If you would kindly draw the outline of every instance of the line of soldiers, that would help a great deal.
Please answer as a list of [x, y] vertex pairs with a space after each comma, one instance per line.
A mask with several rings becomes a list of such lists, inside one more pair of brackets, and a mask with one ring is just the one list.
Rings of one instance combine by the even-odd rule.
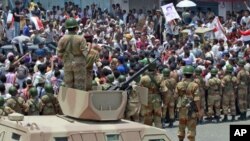
[[7, 115], [15, 112], [20, 113], [27, 115], [49, 115], [62, 114], [62, 112], [60, 108], [59, 103], [55, 95], [54, 96], [54, 91], [52, 85], [48, 84], [44, 86], [46, 94], [42, 95], [39, 99], [37, 88], [35, 87], [30, 88], [29, 93], [29, 99], [25, 100], [25, 98], [21, 96], [19, 96], [16, 87], [13, 86], [9, 88], [9, 93], [11, 96], [10, 98], [6, 99], [0, 96], [0, 116], [5, 116]]
[[[199, 67], [195, 68], [191, 66], [185, 66], [182, 70], [183, 75], [181, 80], [178, 82], [178, 75], [176, 71], [165, 68], [160, 73], [157, 69], [157, 65], [154, 63], [149, 66], [148, 71], [134, 81], [128, 95], [128, 102], [125, 117], [128, 119], [146, 124], [152, 126], [154, 125], [160, 128], [165, 128], [167, 116], [169, 120], [169, 127], [173, 127], [173, 123], [175, 120], [176, 114], [179, 120], [179, 131], [178, 136], [180, 141], [183, 141], [185, 137], [185, 128], [188, 127], [188, 139], [191, 141], [195, 141], [196, 129], [197, 123], [202, 122], [206, 115], [208, 122], [213, 122], [213, 120], [220, 123], [221, 113], [224, 115], [223, 122], [228, 121], [228, 115], [231, 115], [231, 121], [235, 121], [236, 111], [236, 107], [238, 107], [240, 112], [240, 116], [237, 120], [246, 120], [247, 108], [247, 100], [249, 96], [248, 92], [249, 78], [249, 72], [244, 69], [245, 61], [240, 59], [238, 62], [238, 70], [236, 74], [234, 74], [234, 68], [230, 65], [227, 66], [225, 71], [212, 68], [210, 71], [211, 76], [206, 82], [202, 76], [202, 71]], [[141, 103], [139, 92], [134, 88], [137, 86], [148, 88], [148, 104], [145, 105]], [[112, 83], [114, 80], [111, 74], [107, 76], [107, 84], [102, 84], [102, 89], [106, 90], [113, 85]]]

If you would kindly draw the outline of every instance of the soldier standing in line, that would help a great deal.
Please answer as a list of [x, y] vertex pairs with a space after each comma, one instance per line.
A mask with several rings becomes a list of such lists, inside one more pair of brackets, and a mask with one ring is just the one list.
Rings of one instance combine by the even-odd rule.
[[111, 74], [110, 73], [107, 77], [107, 79], [106, 83], [102, 84], [102, 90], [107, 90], [114, 85], [112, 84], [114, 81], [114, 76]]
[[27, 109], [24, 111], [29, 114], [27, 115], [39, 115], [40, 113], [40, 112], [42, 105], [41, 100], [37, 97], [38, 93], [37, 89], [34, 87], [32, 87], [29, 91], [30, 96], [30, 100], [29, 98], [26, 103]]
[[[66, 20], [65, 25], [66, 29], [68, 29], [69, 33], [69, 35], [65, 35], [59, 40], [58, 47], [58, 56], [63, 59], [64, 67], [64, 78], [65, 86], [71, 88], [73, 88], [81, 90], [86, 90], [87, 81], [86, 83], [87, 72], [86, 68], [87, 60], [86, 61], [87, 56], [90, 51], [90, 50], [87, 45], [85, 38], [79, 35], [76, 35], [78, 30], [78, 25], [77, 21], [73, 18], [68, 18], [70, 19]], [[88, 82], [91, 83], [91, 82], [92, 81]]]
[[221, 101], [221, 80], [218, 78], [216, 76], [218, 72], [218, 70], [214, 68], [210, 70], [211, 77], [208, 81], [206, 85], [206, 86], [208, 90], [208, 119], [210, 123], [212, 121], [212, 117], [214, 114], [216, 115], [215, 118], [217, 122], [217, 124], [220, 120], [220, 116], [221, 112], [220, 113]]
[[202, 73], [202, 72], [201, 68], [196, 68], [195, 71], [195, 77], [194, 82], [196, 82], [199, 86], [200, 95], [201, 101], [200, 100], [201, 105], [200, 109], [201, 107], [202, 116], [199, 120], [199, 123], [202, 124], [203, 122], [203, 117], [205, 114], [206, 103], [205, 96], [205, 82], [201, 75]]
[[238, 64], [239, 68], [239, 71], [237, 75], [238, 85], [238, 103], [239, 109], [241, 114], [240, 115], [239, 120], [246, 120], [247, 108], [247, 97], [248, 93], [249, 79], [249, 72], [244, 69], [245, 61], [243, 60], [239, 60]]
[[43, 115], [54, 115], [58, 113], [59, 109], [58, 110], [59, 106], [58, 108], [59, 105], [57, 99], [54, 95], [53, 89], [52, 85], [47, 84], [46, 86], [45, 84], [45, 88], [46, 94], [41, 97], [42, 106], [41, 113]]
[[171, 77], [170, 76], [170, 70], [168, 68], [164, 68], [162, 72], [163, 76], [163, 80], [161, 84], [161, 91], [163, 95], [163, 103], [162, 120], [163, 128], [165, 128], [165, 124], [164, 120], [166, 117], [167, 109], [169, 113], [169, 119], [170, 117], [169, 123], [169, 127], [172, 129], [175, 116], [174, 111], [175, 102], [174, 95], [175, 87], [177, 83], [175, 79]]
[[[157, 73], [156, 68], [156, 63], [151, 63], [146, 74], [142, 76], [139, 85], [140, 83], [140, 86], [148, 88], [148, 105], [142, 105], [141, 115], [142, 115], [144, 124], [152, 126], [154, 122], [154, 125], [159, 128], [162, 128], [161, 119], [162, 114], [162, 110], [161, 105], [162, 105], [162, 101], [160, 93], [160, 85], [162, 81], [162, 79], [161, 75]], [[152, 61], [150, 58], [150, 62]]]
[[12, 86], [9, 89], [9, 93], [11, 96], [11, 98], [7, 99], [5, 105], [7, 107], [8, 107], [10, 108], [5, 110], [7, 114], [11, 114], [11, 113], [15, 112], [23, 114], [24, 113], [24, 109], [26, 109], [25, 100], [21, 97], [17, 97], [18, 92], [17, 91], [16, 87]]
[[141, 103], [138, 92], [136, 90], [136, 85], [137, 87], [140, 81], [140, 77], [139, 77], [134, 80], [134, 84], [130, 87], [132, 87], [131, 90], [127, 93], [129, 93], [128, 96], [128, 100], [126, 110], [127, 108], [126, 113], [126, 118], [132, 121], [139, 122], [140, 122], [140, 115], [141, 107]]
[[194, 69], [192, 66], [184, 66], [183, 71], [185, 78], [181, 81], [177, 83], [176, 90], [176, 95], [178, 98], [177, 106], [179, 113], [179, 129], [178, 133], [179, 141], [183, 141], [185, 137], [185, 129], [187, 126], [188, 130], [188, 133], [187, 138], [191, 141], [195, 141], [196, 132], [197, 120], [197, 119], [201, 117], [202, 115], [200, 108], [200, 96], [199, 87], [197, 83], [193, 82], [192, 77], [193, 77]]
[[231, 121], [234, 121], [235, 119], [236, 112], [235, 97], [236, 97], [235, 94], [237, 86], [237, 79], [236, 77], [232, 75], [233, 69], [234, 68], [230, 65], [229, 64], [226, 68], [226, 71], [225, 75], [222, 80], [222, 95], [223, 93], [222, 105], [224, 117], [225, 118], [221, 121], [225, 122], [228, 121], [228, 114], [229, 108], [231, 113], [232, 118]]

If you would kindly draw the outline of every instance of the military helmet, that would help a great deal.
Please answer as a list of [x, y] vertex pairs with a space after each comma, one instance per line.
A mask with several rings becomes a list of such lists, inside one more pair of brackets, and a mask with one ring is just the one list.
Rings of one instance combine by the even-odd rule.
[[54, 93], [53, 88], [51, 84], [46, 84], [44, 88], [45, 88], [46, 93]]
[[242, 59], [240, 60], [239, 60], [237, 64], [239, 65], [237, 66], [244, 66], [245, 65], [245, 61]]
[[38, 92], [36, 88], [34, 87], [33, 87], [29, 90], [29, 94], [33, 97], [36, 97], [38, 94]]
[[156, 70], [157, 65], [156, 62], [153, 62], [153, 58], [149, 59], [149, 62], [150, 64], [148, 68], [149, 71], [153, 71]]
[[3, 97], [1, 95], [0, 97], [0, 106], [3, 106], [5, 102]]
[[92, 86], [97, 86], [99, 84], [94, 80], [92, 80]]
[[212, 74], [210, 75], [217, 75], [218, 71], [216, 68], [212, 68], [214, 69], [211, 69], [210, 73]]
[[18, 93], [16, 87], [12, 86], [8, 89], [10, 90], [8, 91], [11, 96], [14, 96]]
[[65, 23], [65, 27], [66, 29], [70, 29], [73, 28], [78, 27], [78, 23], [74, 18], [71, 18], [67, 19]]
[[229, 65], [227, 66], [226, 67], [226, 72], [231, 73], [232, 73], [234, 69], [233, 70], [233, 66]]
[[107, 77], [107, 82], [110, 83], [114, 82], [114, 76], [111, 74], [110, 73]]
[[164, 68], [162, 71], [162, 73], [164, 77], [168, 77], [170, 74], [170, 70], [168, 68]]
[[193, 74], [194, 72], [194, 67], [193, 67], [189, 65], [188, 65], [186, 66], [185, 66], [183, 70], [183, 74]]
[[198, 75], [200, 75], [202, 73], [202, 69], [198, 67], [195, 69], [195, 74]]
[[126, 77], [124, 75], [120, 75], [118, 79], [119, 83], [125, 82], [126, 81]]

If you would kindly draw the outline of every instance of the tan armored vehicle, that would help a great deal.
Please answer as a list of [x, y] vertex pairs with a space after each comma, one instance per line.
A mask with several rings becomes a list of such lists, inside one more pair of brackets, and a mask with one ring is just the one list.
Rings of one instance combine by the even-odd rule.
[[69, 88], [61, 87], [58, 97], [58, 99], [64, 115], [46, 116], [25, 116], [15, 113], [6, 117], [1, 117], [0, 122], [0, 141], [170, 141], [165, 130], [160, 129], [129, 121], [122, 119], [128, 97], [124, 91], [91, 91], [87, 92]]

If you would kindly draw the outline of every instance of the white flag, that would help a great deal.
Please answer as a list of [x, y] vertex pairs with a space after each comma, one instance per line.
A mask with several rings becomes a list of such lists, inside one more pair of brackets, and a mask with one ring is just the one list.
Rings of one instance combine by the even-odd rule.
[[175, 19], [181, 19], [174, 6], [173, 3], [172, 3], [162, 6], [161, 7], [164, 15], [167, 22], [171, 21]]
[[213, 27], [213, 29], [215, 36], [216, 39], [224, 39], [222, 40], [227, 41], [227, 38], [225, 34], [225, 30], [220, 21], [218, 17], [215, 17], [212, 23]]

